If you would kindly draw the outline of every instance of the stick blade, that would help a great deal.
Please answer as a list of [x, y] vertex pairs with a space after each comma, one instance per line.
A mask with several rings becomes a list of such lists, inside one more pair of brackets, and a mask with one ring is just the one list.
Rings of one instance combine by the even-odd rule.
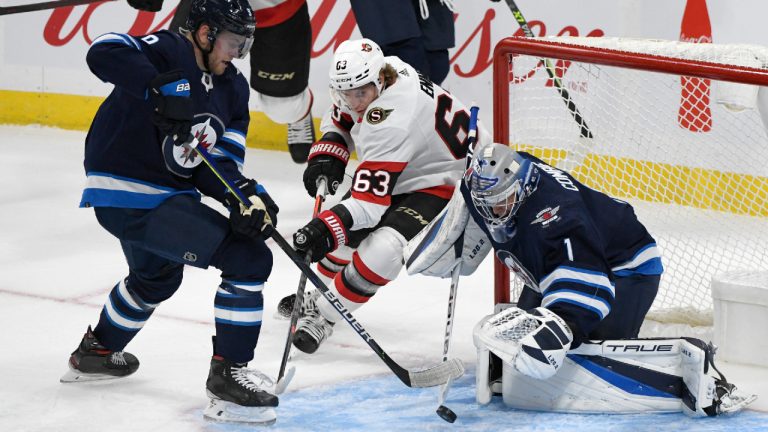
[[444, 384], [450, 380], [456, 380], [464, 374], [465, 370], [463, 363], [458, 359], [450, 359], [446, 361], [424, 370], [416, 371], [409, 371], [410, 386], [415, 388], [434, 387]]

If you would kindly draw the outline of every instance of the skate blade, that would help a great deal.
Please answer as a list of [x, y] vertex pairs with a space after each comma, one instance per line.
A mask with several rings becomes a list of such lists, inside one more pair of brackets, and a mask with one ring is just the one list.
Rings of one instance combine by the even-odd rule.
[[270, 425], [276, 423], [276, 413], [274, 407], [249, 407], [243, 406], [219, 399], [211, 399], [203, 414], [206, 419], [219, 422], [244, 423], [264, 425]]
[[125, 378], [125, 376], [118, 376], [103, 374], [91, 374], [83, 373], [73, 369], [69, 369], [60, 379], [60, 383], [69, 383], [84, 382], [97, 381], [112, 380], [116, 379]]

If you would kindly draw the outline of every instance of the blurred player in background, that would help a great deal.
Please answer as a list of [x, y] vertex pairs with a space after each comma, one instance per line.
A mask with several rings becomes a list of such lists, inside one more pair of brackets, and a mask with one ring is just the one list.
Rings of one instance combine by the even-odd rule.
[[449, 59], [448, 50], [455, 46], [454, 11], [454, 0], [392, 0], [386, 1], [350, 0], [351, 5], [362, 36], [372, 40], [380, 46], [385, 56], [396, 56], [426, 76], [434, 83], [441, 84], [449, 72]]
[[[396, 278], [402, 266], [402, 250], [407, 241], [422, 229], [444, 207], [464, 169], [468, 145], [469, 109], [453, 96], [397, 57], [386, 57], [374, 41], [363, 39], [345, 41], [336, 49], [330, 70], [330, 82], [334, 104], [323, 119], [321, 139], [312, 146], [304, 176], [305, 187], [311, 196], [315, 196], [317, 179], [324, 176], [332, 186], [342, 182], [350, 153], [355, 146], [360, 163], [355, 172], [350, 194], [338, 204], [323, 212], [294, 234], [294, 247], [311, 255], [313, 261], [321, 260], [318, 266], [321, 274], [331, 280], [330, 288], [349, 311], [354, 311], [370, 300], [380, 288]], [[315, 290], [307, 294], [293, 343], [302, 351], [312, 353], [331, 335], [333, 324], [339, 317], [335, 309]]]
[[[312, 32], [306, 0], [251, 0], [250, 3], [255, 13], [256, 25], [253, 44], [250, 50], [250, 60], [251, 68], [250, 85], [254, 90], [258, 105], [269, 118], [274, 122], [288, 125], [287, 142], [289, 151], [295, 163], [306, 163], [308, 151], [315, 139], [315, 133], [311, 113], [313, 98], [312, 93], [308, 86]], [[170, 31], [177, 31], [184, 26], [188, 16], [192, 0], [181, 0], [169, 27]], [[129, 4], [139, 10], [160, 11], [164, 0], [128, 0]]]
[[[183, 33], [162, 31], [139, 37], [109, 32], [96, 39], [86, 55], [89, 67], [97, 77], [116, 86], [96, 114], [86, 139], [84, 162], [87, 180], [80, 207], [92, 207], [101, 226], [119, 239], [130, 272], [112, 289], [94, 328], [90, 327], [69, 360], [70, 371], [62, 378], [62, 383], [117, 378], [133, 374], [140, 364], [136, 356], [123, 351], [162, 302], [172, 296], [180, 286], [185, 265], [222, 270], [214, 301], [216, 333], [206, 388], [211, 400], [204, 413], [210, 419], [267, 423], [274, 422], [278, 398], [264, 389], [269, 380], [246, 366], [252, 360], [261, 329], [263, 302], [262, 289], [272, 270], [272, 255], [263, 239], [273, 231], [278, 209], [263, 186], [241, 174], [249, 121], [247, 81], [230, 61], [247, 54], [254, 31], [253, 11], [245, 0], [194, 0]], [[253, 202], [249, 209], [239, 205], [188, 144], [194, 139], [211, 153], [221, 168]], [[201, 193], [220, 201], [230, 209], [230, 219], [201, 202]]]

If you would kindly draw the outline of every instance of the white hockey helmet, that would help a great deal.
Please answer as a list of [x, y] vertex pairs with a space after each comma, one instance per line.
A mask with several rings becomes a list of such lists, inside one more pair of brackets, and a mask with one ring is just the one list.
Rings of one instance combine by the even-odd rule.
[[465, 172], [464, 179], [469, 189], [473, 204], [490, 228], [499, 228], [513, 217], [525, 199], [536, 190], [540, 175], [539, 170], [530, 160], [523, 157], [506, 145], [494, 143], [482, 148], [474, 154], [470, 168]]
[[380, 47], [370, 39], [363, 38], [356, 40], [349, 40], [342, 42], [336, 50], [331, 64], [329, 73], [331, 90], [341, 91], [361, 87], [369, 83], [375, 84], [380, 95], [383, 83], [380, 77], [380, 71], [384, 65], [384, 56]]

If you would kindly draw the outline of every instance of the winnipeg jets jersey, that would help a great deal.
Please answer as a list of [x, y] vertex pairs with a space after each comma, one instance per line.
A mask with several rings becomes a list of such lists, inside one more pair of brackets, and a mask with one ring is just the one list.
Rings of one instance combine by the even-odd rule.
[[342, 202], [352, 216], [353, 226], [347, 228], [353, 230], [375, 226], [391, 202], [391, 196], [408, 193], [423, 192], [449, 198], [456, 182], [461, 176], [464, 168], [468, 142], [469, 109], [449, 93], [396, 57], [385, 57], [385, 61], [398, 71], [398, 80], [382, 91], [380, 96], [372, 102], [362, 116], [346, 108], [334, 105], [324, 118], [321, 127], [322, 133], [337, 132], [344, 137], [350, 150], [355, 149], [360, 163], [355, 173], [350, 197]]
[[104, 34], [94, 41], [87, 55], [87, 62], [92, 72], [102, 80], [116, 85], [98, 110], [86, 138], [84, 163], [87, 180], [80, 207], [154, 208], [173, 194], [199, 195], [198, 191], [222, 201], [226, 190], [196, 154], [189, 154], [160, 133], [150, 119], [154, 108], [147, 91], [149, 82], [159, 74], [180, 69], [189, 82], [195, 115], [192, 131], [200, 143], [209, 150], [223, 172], [233, 180], [242, 179], [241, 169], [245, 152], [245, 141], [249, 120], [248, 106], [249, 88], [247, 81], [234, 66], [230, 65], [222, 76], [213, 76], [200, 70], [196, 63], [192, 43], [176, 33], [162, 31], [141, 37], [112, 33]]
[[663, 270], [659, 251], [653, 238], [638, 220], [631, 205], [596, 191], [582, 184], [567, 173], [557, 169], [524, 152], [519, 152], [522, 156], [533, 161], [540, 174], [538, 187], [523, 203], [516, 214], [501, 231], [492, 234], [474, 205], [463, 181], [461, 191], [473, 218], [491, 239], [497, 258], [524, 280], [526, 284], [543, 295], [542, 305], [578, 325], [583, 332], [588, 334], [610, 311], [615, 297], [614, 282], [617, 278], [639, 275], [660, 275]]

